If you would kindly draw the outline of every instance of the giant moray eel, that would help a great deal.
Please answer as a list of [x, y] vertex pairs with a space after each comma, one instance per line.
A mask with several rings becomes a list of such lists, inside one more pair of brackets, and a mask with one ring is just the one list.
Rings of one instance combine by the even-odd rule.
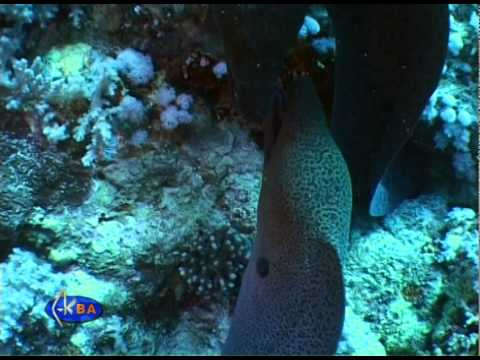
[[229, 73], [233, 81], [233, 95], [245, 118], [249, 121], [262, 123], [269, 114], [272, 108], [272, 95], [286, 55], [288, 50], [294, 45], [308, 5], [296, 4], [219, 4], [210, 7], [223, 40], [227, 57]]
[[[371, 215], [382, 215], [409, 193], [409, 186], [397, 186], [398, 175], [407, 177], [408, 173], [398, 165], [409, 165], [408, 157], [401, 156], [402, 148], [411, 136], [426, 102], [438, 83], [445, 58], [448, 41], [448, 5], [328, 5], [336, 37], [335, 84], [331, 137], [325, 123], [322, 107], [309, 80], [303, 79], [296, 82], [287, 98], [286, 111], [279, 111], [273, 100], [281, 98], [275, 90], [278, 76], [289, 47], [293, 45], [306, 5], [216, 5], [213, 12], [223, 38], [235, 95], [243, 115], [254, 121], [265, 121], [271, 109], [276, 109], [265, 130], [266, 140], [264, 176], [258, 210], [258, 232], [253, 254], [245, 272], [230, 331], [224, 350], [225, 354], [334, 354], [343, 325], [344, 289], [341, 264], [346, 255], [352, 203], [351, 173], [355, 204], [360, 208], [369, 208]], [[392, 196], [392, 192], [400, 191], [400, 196]]]
[[[378, 216], [385, 214], [410, 194], [407, 186], [399, 195], [395, 194], [398, 188], [396, 180], [403, 180], [408, 174], [400, 168], [408, 165], [408, 159], [397, 156], [415, 129], [425, 105], [438, 84], [445, 61], [448, 46], [449, 20], [447, 4], [387, 4], [359, 5], [331, 5], [327, 7], [333, 24], [336, 43], [334, 102], [332, 116], [332, 134], [346, 159], [351, 173], [356, 203], [369, 207], [370, 214]], [[395, 159], [399, 159], [399, 165], [395, 165]]]
[[271, 146], [270, 155], [264, 166], [263, 180], [258, 209], [258, 232], [254, 250], [244, 275], [229, 335], [224, 350], [225, 354], [334, 354], [342, 330], [344, 311], [344, 292], [341, 259], [345, 257], [349, 235], [352, 197], [350, 179], [346, 163], [331, 136], [326, 124], [321, 103], [309, 77], [295, 81], [285, 112], [275, 115], [275, 121], [281, 121], [278, 134]]

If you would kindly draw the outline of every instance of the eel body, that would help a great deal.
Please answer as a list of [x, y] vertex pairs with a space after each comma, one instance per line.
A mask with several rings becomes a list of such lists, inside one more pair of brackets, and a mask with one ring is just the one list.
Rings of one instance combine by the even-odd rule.
[[272, 108], [272, 96], [286, 56], [290, 48], [296, 44], [298, 31], [301, 26], [307, 8], [306, 4], [217, 4], [212, 7], [212, 12], [219, 31], [223, 39], [226, 59], [233, 84], [233, 95], [240, 110], [248, 121], [262, 123], [269, 114]]
[[258, 210], [258, 232], [254, 250], [244, 275], [229, 334], [224, 350], [224, 354], [334, 354], [342, 330], [345, 306], [342, 261], [345, 256], [349, 235], [351, 211], [351, 184], [347, 166], [326, 125], [321, 103], [309, 78], [304, 78], [296, 81], [292, 93], [288, 95], [286, 109], [275, 115], [274, 121], [280, 121], [281, 125], [265, 163], [263, 180]]
[[[388, 175], [389, 170], [396, 174], [402, 172], [394, 168], [397, 156], [414, 131], [424, 108], [439, 82], [447, 51], [449, 28], [448, 4], [374, 4], [342, 5], [336, 4], [327, 6], [332, 21], [336, 43], [334, 99], [332, 118], [332, 134], [347, 161], [352, 178], [354, 193], [354, 202], [364, 207], [370, 206], [370, 215], [383, 215], [409, 195], [409, 186], [397, 186], [394, 175]], [[370, 202], [378, 187], [387, 196], [376, 196], [377, 200], [387, 201], [383, 204]], [[387, 194], [396, 189], [404, 194]], [[397, 165], [406, 164], [403, 158]]]

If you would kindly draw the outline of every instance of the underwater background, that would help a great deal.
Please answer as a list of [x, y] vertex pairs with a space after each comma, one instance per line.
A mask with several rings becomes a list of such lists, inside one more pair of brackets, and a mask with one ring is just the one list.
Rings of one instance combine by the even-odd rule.
[[[71, 355], [122, 354], [219, 355], [230, 327], [232, 312], [257, 232], [257, 211], [264, 159], [261, 125], [245, 118], [236, 110], [223, 45], [209, 18], [208, 5], [47, 5], [14, 4], [0, 6], [0, 354], [66, 354]], [[450, 29], [447, 58], [438, 87], [431, 96], [411, 141], [429, 161], [422, 191], [380, 218], [353, 213], [348, 258], [344, 266], [346, 301], [345, 321], [337, 353], [344, 355], [478, 355], [478, 73], [478, 7], [472, 4], [450, 4]], [[335, 60], [335, 41], [326, 8], [312, 4], [298, 33], [298, 50], [289, 65], [295, 72], [329, 72], [323, 65]], [[59, 326], [45, 311], [45, 305], [61, 292], [93, 298], [103, 305], [104, 315], [92, 322]]]

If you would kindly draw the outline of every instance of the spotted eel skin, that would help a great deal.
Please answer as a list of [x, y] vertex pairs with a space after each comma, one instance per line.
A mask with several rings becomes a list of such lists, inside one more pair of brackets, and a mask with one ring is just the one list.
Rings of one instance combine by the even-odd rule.
[[347, 166], [326, 125], [322, 105], [309, 78], [303, 78], [295, 82], [285, 109], [275, 120], [282, 121], [265, 165], [258, 210], [258, 232], [254, 250], [244, 275], [229, 335], [223, 350], [225, 354], [334, 354], [342, 331], [345, 301], [342, 265], [348, 243], [351, 215], [352, 197], [350, 177]]

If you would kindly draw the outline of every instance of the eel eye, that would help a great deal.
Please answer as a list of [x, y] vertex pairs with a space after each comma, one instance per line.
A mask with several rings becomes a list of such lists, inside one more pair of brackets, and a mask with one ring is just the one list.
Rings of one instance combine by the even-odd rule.
[[269, 264], [268, 260], [262, 257], [260, 257], [257, 261], [256, 265], [256, 269], [258, 274], [261, 278], [263, 278], [267, 276], [269, 272]]

